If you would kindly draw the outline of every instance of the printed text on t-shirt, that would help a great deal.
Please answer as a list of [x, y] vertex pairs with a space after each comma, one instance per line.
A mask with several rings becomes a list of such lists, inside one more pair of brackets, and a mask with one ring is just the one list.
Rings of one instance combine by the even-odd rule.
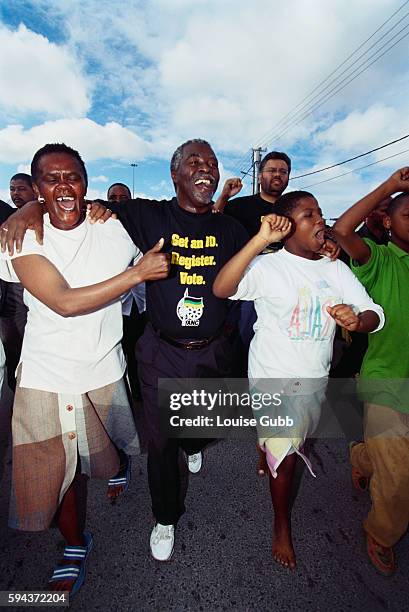
[[[190, 271], [192, 268], [212, 266], [216, 266], [214, 255], [183, 255], [179, 252], [172, 250], [171, 257], [171, 264], [176, 265]], [[219, 247], [216, 238], [212, 235], [208, 235], [201, 239], [193, 239], [188, 236], [181, 236], [173, 233], [171, 243], [173, 247], [196, 249], [213, 248]], [[185, 271], [179, 271], [180, 284], [185, 285], [202, 285], [206, 284], [204, 277], [197, 273], [190, 274]]]

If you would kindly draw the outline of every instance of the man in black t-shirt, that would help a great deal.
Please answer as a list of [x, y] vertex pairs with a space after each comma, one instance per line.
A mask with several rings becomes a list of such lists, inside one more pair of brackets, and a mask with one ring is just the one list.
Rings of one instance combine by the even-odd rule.
[[251, 238], [258, 233], [263, 215], [274, 213], [274, 205], [287, 187], [291, 168], [291, 160], [284, 152], [272, 151], [263, 158], [260, 164], [258, 181], [260, 188], [260, 193], [254, 195], [241, 197], [228, 201], [242, 189], [241, 180], [236, 178], [227, 180], [215, 205], [215, 209], [237, 219], [246, 228]]
[[148, 473], [153, 512], [156, 522], [150, 541], [152, 555], [158, 560], [167, 561], [173, 553], [174, 529], [184, 510], [178, 461], [180, 448], [196, 462], [188, 467], [195, 472], [201, 460], [199, 453], [209, 439], [170, 439], [161, 431], [158, 401], [158, 378], [214, 378], [228, 375], [232, 359], [230, 341], [222, 332], [229, 308], [228, 301], [217, 298], [212, 293], [213, 282], [220, 268], [244, 245], [248, 238], [240, 224], [229, 216], [212, 214], [212, 198], [217, 188], [219, 177], [217, 158], [209, 144], [201, 140], [193, 140], [185, 143], [176, 150], [171, 161], [171, 174], [177, 197], [170, 201], [157, 201], [137, 199], [117, 204], [110, 202], [109, 207], [116, 213], [131, 237], [144, 253], [164, 237], [164, 247], [171, 255], [171, 270], [168, 279], [146, 283], [147, 312], [150, 321], [137, 345], [137, 356], [145, 416], [148, 430]]
[[[15, 390], [15, 371], [19, 362], [25, 326], [27, 318], [27, 309], [23, 301], [23, 286], [19, 283], [11, 283], [1, 280], [0, 285], [2, 298], [1, 299], [0, 322], [0, 337], [5, 350], [8, 382], [10, 389]], [[20, 173], [13, 176], [10, 182], [10, 195], [13, 202], [17, 208], [22, 207], [27, 201], [26, 197], [32, 197], [33, 192], [31, 184], [31, 176]], [[14, 213], [16, 209], [1, 201], [0, 204], [0, 224], [7, 220], [8, 217]]]
[[[15, 211], [11, 206], [4, 201], [0, 200], [0, 224], [7, 220], [9, 216], [13, 214]], [[1, 315], [4, 301], [6, 293], [6, 288], [7, 284], [2, 280], [0, 278], [0, 317]]]

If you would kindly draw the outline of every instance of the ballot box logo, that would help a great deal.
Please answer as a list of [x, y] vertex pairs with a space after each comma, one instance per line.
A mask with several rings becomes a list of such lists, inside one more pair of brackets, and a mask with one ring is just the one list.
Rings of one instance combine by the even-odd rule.
[[203, 313], [204, 307], [203, 298], [201, 297], [190, 296], [188, 293], [188, 289], [186, 289], [183, 296], [179, 301], [177, 305], [177, 315], [183, 326], [198, 326], [200, 322], [200, 319]]

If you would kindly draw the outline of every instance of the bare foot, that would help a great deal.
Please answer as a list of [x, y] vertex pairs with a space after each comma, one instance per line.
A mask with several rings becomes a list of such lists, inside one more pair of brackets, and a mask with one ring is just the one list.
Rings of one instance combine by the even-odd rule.
[[287, 526], [279, 527], [275, 527], [275, 537], [273, 541], [272, 552], [274, 560], [283, 566], [293, 570], [296, 566], [296, 559], [291, 536], [291, 531], [289, 525]]
[[130, 458], [125, 456], [125, 460], [121, 464], [120, 468], [117, 474], [111, 479], [108, 482], [107, 496], [111, 503], [111, 504], [115, 504], [117, 499], [122, 493], [126, 491], [129, 485], [130, 475], [129, 466]]
[[110, 485], [109, 483], [107, 491], [107, 497], [113, 506], [116, 502], [117, 498], [121, 495], [124, 490], [124, 485]]
[[[47, 586], [48, 590], [53, 591], [68, 591], [70, 593], [77, 578], [77, 576], [75, 576], [71, 578], [67, 577], [61, 580], [50, 581]], [[76, 559], [71, 559], [63, 558], [58, 565], [59, 568], [66, 566], [80, 566], [83, 561]], [[85, 546], [84, 542], [79, 546]]]
[[[77, 577], [73, 577], [75, 578], [60, 580], [62, 581], [55, 581], [47, 583], [47, 590], [54, 591], [66, 591], [71, 592], [72, 589]], [[79, 561], [73, 561], [68, 563], [71, 565], [79, 565]], [[67, 564], [65, 560], [61, 562], [61, 566]]]

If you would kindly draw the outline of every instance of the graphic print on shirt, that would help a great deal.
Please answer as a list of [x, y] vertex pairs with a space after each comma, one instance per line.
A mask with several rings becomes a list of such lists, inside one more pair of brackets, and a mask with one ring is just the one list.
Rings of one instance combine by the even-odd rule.
[[288, 327], [284, 330], [291, 340], [303, 341], [303, 340], [326, 341], [331, 334], [335, 323], [327, 311], [326, 308], [337, 303], [337, 298], [329, 295], [325, 295], [325, 290], [330, 288], [326, 281], [322, 280], [317, 283], [317, 287], [320, 293], [316, 292], [307, 286], [299, 288], [297, 302], [291, 313]]
[[[206, 281], [203, 275], [196, 272], [191, 273], [192, 269], [197, 268], [207, 268], [212, 266], [216, 266], [215, 255], [196, 254], [186, 255], [172, 249], [171, 256], [171, 264], [183, 269], [179, 271], [179, 281], [181, 285], [205, 285]], [[218, 245], [215, 235], [207, 235], [202, 238], [192, 238], [188, 236], [180, 236], [177, 234], [172, 234], [171, 246], [190, 250], [216, 249]]]
[[179, 301], [177, 305], [177, 316], [181, 321], [183, 326], [198, 326], [204, 310], [204, 303], [202, 297], [189, 296], [188, 289], [185, 289], [184, 295]]

